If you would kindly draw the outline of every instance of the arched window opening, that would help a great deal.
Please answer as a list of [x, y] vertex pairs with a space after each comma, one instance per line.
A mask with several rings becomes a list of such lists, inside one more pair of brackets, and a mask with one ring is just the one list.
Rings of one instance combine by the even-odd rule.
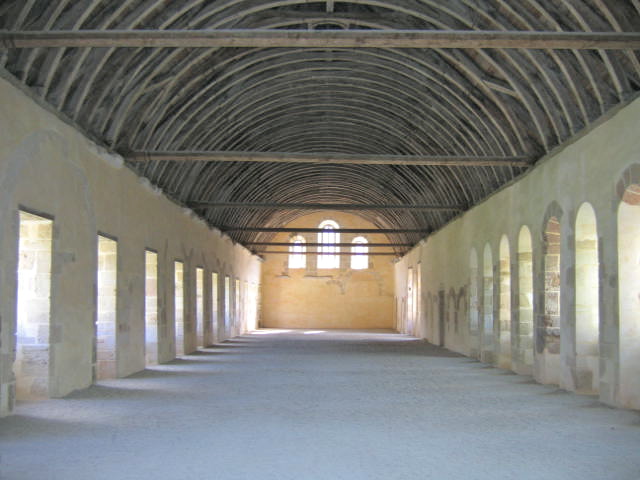
[[227, 339], [230, 335], [231, 328], [232, 322], [232, 305], [231, 278], [227, 275], [225, 275], [224, 282], [224, 315], [222, 333], [222, 339]]
[[540, 319], [537, 325], [536, 349], [539, 354], [538, 358], [540, 365], [536, 369], [542, 383], [559, 385], [561, 376], [560, 371], [561, 366], [560, 362], [561, 308], [561, 227], [558, 217], [552, 216], [548, 221], [545, 227], [543, 239], [544, 271], [544, 282], [543, 305]]
[[17, 285], [17, 321], [14, 371], [16, 379], [16, 399], [21, 400], [29, 400], [48, 397], [51, 361], [49, 340], [51, 305], [51, 286], [53, 235], [53, 221], [20, 210], [19, 215], [19, 225]]
[[493, 301], [494, 290], [493, 281], [493, 258], [490, 245], [486, 244], [484, 251], [483, 262], [483, 325], [481, 335], [481, 345], [482, 343], [481, 359], [483, 362], [490, 363], [494, 362], [494, 347], [493, 336], [494, 324]]
[[438, 346], [445, 346], [447, 341], [446, 336], [446, 295], [444, 290], [440, 290], [439, 289], [437, 299], [438, 325]]
[[413, 267], [409, 267], [407, 273], [407, 310], [405, 330], [404, 333], [413, 334], [414, 318], [414, 310], [415, 306], [414, 301], [414, 292], [415, 288], [414, 281], [414, 271]]
[[95, 357], [96, 365], [95, 378], [99, 380], [116, 378], [116, 371], [117, 295], [117, 281], [118, 273], [117, 264], [118, 246], [117, 241], [98, 234], [98, 268], [96, 282], [96, 292], [97, 296], [96, 309], [96, 330]]
[[329, 269], [339, 268], [340, 266], [339, 247], [334, 245], [340, 242], [340, 234], [334, 230], [339, 229], [339, 225], [335, 222], [331, 220], [325, 220], [317, 227], [323, 231], [318, 234], [318, 242], [320, 245], [317, 266], [318, 268]]
[[618, 210], [619, 308], [619, 348], [620, 374], [619, 401], [622, 406], [640, 409], [640, 184], [632, 184], [626, 188]]
[[204, 336], [205, 332], [204, 317], [204, 269], [201, 267], [196, 267], [196, 307], [195, 311], [196, 315], [196, 337], [197, 347], [204, 347], [205, 343]]
[[499, 269], [500, 267], [499, 300], [499, 353], [498, 364], [500, 368], [511, 369], [511, 287], [510, 250], [508, 238], [505, 235], [501, 238], [499, 256], [500, 254]]
[[532, 370], [533, 362], [533, 259], [531, 233], [527, 226], [523, 226], [520, 231], [518, 242], [518, 320], [515, 331], [516, 338], [515, 341], [515, 366], [517, 373], [524, 374], [530, 374]]
[[575, 272], [576, 344], [576, 352], [577, 390], [584, 393], [597, 393], [599, 388], [599, 269], [597, 228], [595, 212], [589, 203], [585, 203], [580, 208], [576, 217], [575, 238]]
[[360, 269], [367, 269], [369, 266], [368, 246], [366, 246], [368, 243], [367, 239], [361, 236], [354, 238], [352, 242], [354, 246], [351, 247], [351, 269], [357, 270]]
[[414, 326], [413, 335], [420, 337], [424, 335], [423, 331], [422, 312], [423, 308], [422, 305], [422, 289], [421, 291], [422, 283], [421, 279], [422, 271], [421, 265], [420, 261], [417, 265], [415, 273], [415, 285], [414, 291], [415, 305]]
[[478, 358], [480, 349], [479, 342], [479, 304], [478, 281], [478, 261], [476, 249], [474, 248], [470, 252], [469, 267], [469, 305], [468, 320], [470, 355], [471, 357]]
[[219, 292], [218, 277], [218, 273], [212, 272], [211, 275], [211, 295], [210, 297], [211, 301], [212, 323], [212, 339], [211, 343], [216, 343], [219, 336], [219, 303]]
[[425, 338], [431, 343], [436, 344], [436, 333], [435, 335], [436, 327], [436, 312], [435, 308], [436, 304], [436, 299], [434, 295], [430, 292], [428, 292], [426, 300], [426, 319]]
[[306, 252], [305, 239], [301, 236], [298, 235], [293, 237], [290, 241], [291, 245], [292, 244], [289, 248], [289, 256], [288, 267], [291, 269], [302, 269], [306, 268]]
[[174, 261], [174, 310], [175, 332], [175, 347], [177, 356], [184, 355], [185, 353], [185, 341], [184, 308], [185, 304], [184, 275], [184, 264], [179, 261]]
[[145, 322], [145, 361], [146, 365], [158, 364], [158, 271], [158, 253], [149, 250], [145, 250], [145, 308], [144, 312]]
[[242, 317], [241, 304], [241, 283], [240, 279], [236, 278], [233, 287], [233, 297], [234, 301], [232, 323], [232, 336], [238, 335], [241, 328]]
[[458, 333], [458, 316], [455, 291], [451, 289], [448, 295], [447, 310], [447, 334], [445, 346], [448, 348], [455, 348], [455, 345], [458, 339], [457, 335]]

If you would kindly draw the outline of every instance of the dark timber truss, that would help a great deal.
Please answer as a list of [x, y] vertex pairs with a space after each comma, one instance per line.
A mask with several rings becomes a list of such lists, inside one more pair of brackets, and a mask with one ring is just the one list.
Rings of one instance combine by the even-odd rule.
[[[352, 247], [355, 245], [352, 243], [315, 243], [308, 242], [301, 245], [307, 247], [318, 247], [322, 246], [327, 247]], [[363, 245], [369, 247], [403, 247], [408, 248], [413, 246], [412, 244], [392, 243], [379, 243], [371, 242]], [[246, 245], [251, 246], [282, 246], [291, 247], [292, 243], [282, 242], [246, 242]]]
[[38, 32], [28, 31], [0, 31], [0, 42], [8, 48], [36, 48], [75, 47], [79, 48], [122, 47], [229, 48], [235, 47], [254, 48], [446, 48], [557, 49], [593, 50], [640, 49], [640, 33], [583, 32], [472, 31], [396, 30], [332, 30], [310, 31], [306, 30], [232, 29], [224, 30], [212, 29], [208, 30], [111, 30], [107, 31], [93, 30], [66, 30]]
[[264, 163], [295, 163], [360, 165], [402, 165], [425, 166], [457, 166], [490, 167], [509, 166], [526, 168], [530, 166], [530, 159], [523, 156], [486, 156], [418, 155], [361, 155], [315, 154], [267, 152], [237, 152], [228, 151], [224, 152], [136, 152], [127, 154], [127, 159], [132, 162], [169, 161], [182, 162], [241, 162]]
[[279, 228], [310, 211], [299, 204], [380, 206], [357, 213], [387, 232], [389, 243], [412, 244], [452, 219], [458, 208], [468, 208], [519, 176], [555, 147], [587, 128], [612, 108], [633, 99], [640, 88], [640, 2], [591, 0], [361, 0], [344, 2], [295, 0], [280, 2], [260, 0], [7, 0], [0, 2], [0, 65], [65, 117], [125, 157], [128, 165], [183, 205], [198, 205], [198, 212], [213, 226], [234, 225], [230, 237], [239, 242], [268, 242]]

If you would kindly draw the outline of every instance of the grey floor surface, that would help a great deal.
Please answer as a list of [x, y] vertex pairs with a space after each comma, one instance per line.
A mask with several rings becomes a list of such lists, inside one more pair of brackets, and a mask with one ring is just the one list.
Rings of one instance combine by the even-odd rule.
[[20, 405], [14, 416], [0, 420], [0, 479], [280, 479], [466, 479], [581, 479], [640, 480], [640, 413], [608, 408], [592, 397], [573, 395], [491, 367], [406, 336], [380, 332], [316, 332], [267, 330], [237, 338], [124, 379], [107, 381], [63, 399]]

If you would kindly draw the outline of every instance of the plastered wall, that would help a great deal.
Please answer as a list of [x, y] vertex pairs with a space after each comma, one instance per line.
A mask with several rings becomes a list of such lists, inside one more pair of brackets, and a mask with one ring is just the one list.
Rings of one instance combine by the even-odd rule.
[[[97, 234], [101, 233], [117, 240], [117, 377], [127, 376], [145, 367], [144, 330], [144, 288], [145, 248], [158, 253], [158, 356], [161, 363], [175, 357], [173, 266], [175, 259], [185, 263], [185, 294], [186, 352], [195, 350], [195, 268], [204, 268], [205, 318], [211, 318], [211, 271], [257, 287], [260, 280], [260, 262], [246, 250], [198, 220], [191, 212], [177, 206], [122, 164], [119, 159], [102, 151], [75, 129], [44, 109], [5, 79], [0, 80], [0, 241], [0, 416], [9, 413], [14, 402], [15, 382], [12, 366], [15, 356], [16, 303], [16, 273], [18, 257], [18, 213], [20, 208], [53, 219], [53, 237], [50, 333], [50, 396], [59, 397], [92, 384], [93, 343], [96, 302]], [[207, 344], [241, 333], [252, 320], [246, 314], [239, 318], [232, 304], [230, 324], [210, 325], [206, 330]], [[223, 313], [225, 294], [220, 280], [217, 307]], [[257, 307], [245, 307], [244, 311], [257, 311]]]
[[[287, 255], [266, 255], [262, 275], [263, 297], [262, 310], [262, 325], [266, 327], [288, 328], [380, 329], [393, 327], [393, 257], [369, 256], [369, 268], [361, 270], [351, 270], [349, 254], [340, 257], [340, 268], [334, 269], [317, 268], [316, 255], [307, 256], [307, 267], [303, 269], [289, 269]], [[355, 215], [339, 212], [320, 212], [299, 218], [289, 224], [287, 228], [317, 228], [322, 221], [328, 219], [336, 221], [341, 228], [377, 228], [372, 224]], [[370, 243], [388, 241], [384, 235], [364, 235]], [[273, 242], [289, 242], [292, 234], [280, 233], [274, 237]], [[341, 234], [340, 243], [350, 243], [358, 234]], [[307, 243], [317, 242], [317, 234], [304, 234]], [[309, 246], [308, 251], [317, 249]], [[276, 250], [276, 246], [269, 249]]]
[[[640, 178], [640, 99], [610, 115], [587, 133], [553, 153], [513, 184], [503, 189], [423, 241], [395, 266], [397, 300], [407, 298], [407, 269], [421, 263], [421, 316], [415, 327], [415, 334], [437, 344], [442, 341], [447, 348], [497, 364], [503, 356], [511, 361], [500, 365], [520, 373], [532, 373], [538, 381], [557, 385], [571, 391], [589, 390], [589, 373], [577, 357], [575, 293], [576, 277], [576, 215], [582, 204], [587, 201], [594, 209], [597, 225], [599, 268], [599, 333], [599, 370], [593, 384], [602, 401], [612, 405], [640, 408], [640, 375], [620, 374], [620, 354], [617, 214], [622, 194], [621, 185], [636, 182], [635, 177]], [[529, 228], [532, 240], [534, 343], [533, 347], [501, 345], [499, 316], [500, 290], [500, 242], [504, 234], [508, 243], [510, 259], [511, 340], [518, 337], [518, 305], [521, 300], [519, 289], [519, 265], [517, 253], [519, 234], [523, 225]], [[545, 308], [545, 288], [553, 287], [558, 277], [545, 272], [544, 233], [547, 222], [552, 216], [560, 220], [560, 328], [555, 332]], [[559, 353], [554, 353], [546, 336], [559, 334]], [[517, 349], [533, 348], [533, 362], [527, 366], [526, 356]], [[475, 271], [480, 294], [473, 298], [471, 277]], [[485, 342], [493, 345], [492, 355], [481, 357]], [[485, 290], [486, 275], [493, 276], [493, 292]], [[469, 326], [471, 317], [479, 318], [478, 332]], [[640, 316], [631, 330], [635, 336], [640, 330]], [[483, 330], [488, 315], [493, 317], [493, 325]], [[632, 258], [639, 270], [640, 252]], [[477, 258], [477, 269], [473, 268], [471, 257]], [[487, 250], [492, 264], [485, 265]]]

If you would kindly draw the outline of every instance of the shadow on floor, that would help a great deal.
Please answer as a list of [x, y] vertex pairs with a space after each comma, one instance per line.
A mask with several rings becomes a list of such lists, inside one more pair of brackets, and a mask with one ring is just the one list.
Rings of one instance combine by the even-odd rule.
[[17, 413], [6, 418], [0, 419], [0, 438], [10, 439], [12, 441], [25, 439], [31, 437], [41, 438], [45, 436], [57, 437], [77, 435], [80, 430], [88, 430], [96, 428], [95, 424], [91, 422], [85, 422], [75, 419], [70, 421], [50, 418], [45, 418], [21, 414]]
[[[141, 388], [127, 388], [96, 384], [86, 389], [76, 391], [64, 397], [65, 400], [110, 399], [138, 398], [155, 397], [167, 393], [167, 391], [161, 389]], [[137, 376], [127, 378], [146, 378]]]

